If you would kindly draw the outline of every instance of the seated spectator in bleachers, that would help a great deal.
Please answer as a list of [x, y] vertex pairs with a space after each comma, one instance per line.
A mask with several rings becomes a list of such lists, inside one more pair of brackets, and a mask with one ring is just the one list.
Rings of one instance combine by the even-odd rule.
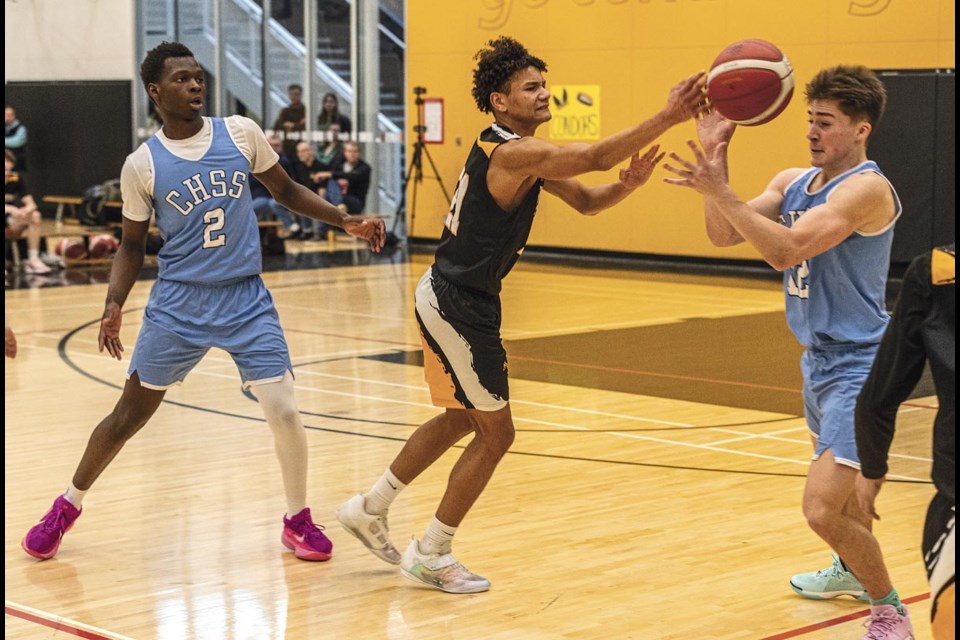
[[[289, 237], [299, 233], [300, 227], [291, 212], [276, 201], [264, 185], [257, 180], [251, 173], [249, 181], [254, 210], [259, 220], [277, 220], [282, 223], [284, 230], [284, 236]], [[292, 178], [294, 169], [288, 156], [282, 152], [282, 142], [281, 137], [275, 134], [266, 137], [271, 146], [280, 156], [279, 164]]]
[[[339, 185], [342, 195], [342, 202], [349, 213], [356, 214], [364, 211], [371, 178], [371, 166], [361, 158], [360, 145], [355, 142], [347, 142], [344, 146], [344, 157], [332, 166], [332, 178]], [[340, 204], [331, 200], [335, 204]]]
[[334, 123], [329, 126], [326, 132], [323, 133], [325, 141], [321, 146], [317, 153], [317, 158], [324, 167], [330, 168], [342, 157], [344, 146], [340, 138], [341, 130], [339, 123]]
[[24, 270], [29, 274], [46, 274], [52, 270], [40, 259], [40, 233], [41, 215], [33, 198], [29, 193], [24, 178], [14, 169], [16, 158], [8, 148], [5, 152], [5, 236], [14, 241], [25, 235], [28, 249], [28, 258], [24, 265]]
[[[317, 159], [315, 153], [313, 145], [308, 142], [302, 141], [296, 145], [297, 158], [294, 164], [291, 176], [295, 181], [316, 193], [322, 195], [321, 186], [321, 176], [324, 172], [324, 168]], [[318, 232], [322, 236], [326, 231], [326, 226], [309, 218], [299, 217], [302, 230], [300, 238], [306, 240], [312, 240]]]
[[27, 128], [17, 118], [15, 110], [12, 106], [6, 104], [5, 111], [5, 148], [9, 149], [14, 155], [15, 161], [14, 170], [20, 173], [26, 172], [26, 160]]

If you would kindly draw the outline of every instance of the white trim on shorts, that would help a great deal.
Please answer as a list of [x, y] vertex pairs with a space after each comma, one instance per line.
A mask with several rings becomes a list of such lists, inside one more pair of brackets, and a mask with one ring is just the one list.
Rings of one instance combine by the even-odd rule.
[[432, 269], [428, 269], [418, 284], [415, 298], [417, 311], [427, 331], [443, 352], [454, 372], [464, 394], [476, 410], [488, 412], [497, 411], [507, 406], [508, 402], [491, 394], [481, 383], [473, 365], [473, 355], [470, 345], [465, 338], [458, 333], [455, 328], [440, 315], [439, 304], [432, 286], [431, 275]]

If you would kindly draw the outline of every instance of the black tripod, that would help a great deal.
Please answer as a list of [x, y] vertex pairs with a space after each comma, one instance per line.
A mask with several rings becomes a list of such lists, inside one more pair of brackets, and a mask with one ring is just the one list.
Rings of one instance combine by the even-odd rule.
[[438, 182], [446, 201], [450, 201], [450, 197], [435, 165], [423, 140], [423, 135], [426, 129], [422, 122], [422, 110], [423, 100], [421, 96], [427, 91], [424, 87], [414, 87], [417, 121], [413, 129], [416, 136], [408, 169], [403, 179], [400, 198], [391, 232], [395, 236], [396, 229], [402, 214], [406, 213], [406, 200], [407, 188], [411, 180], [414, 180], [410, 211], [410, 221], [407, 235], [412, 237], [413, 233], [416, 210], [417, 186], [423, 181], [422, 159], [425, 155], [433, 172], [433, 177]]

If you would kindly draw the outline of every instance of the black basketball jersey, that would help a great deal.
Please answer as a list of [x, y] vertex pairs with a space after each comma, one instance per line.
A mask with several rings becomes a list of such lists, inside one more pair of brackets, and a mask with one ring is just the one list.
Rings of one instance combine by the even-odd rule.
[[494, 124], [482, 132], [474, 144], [459, 178], [435, 259], [436, 268], [444, 278], [457, 285], [495, 295], [501, 291], [501, 282], [519, 258], [529, 236], [543, 181], [538, 178], [515, 211], [505, 211], [495, 202], [487, 187], [487, 174], [490, 158], [499, 145], [521, 137], [500, 124]]

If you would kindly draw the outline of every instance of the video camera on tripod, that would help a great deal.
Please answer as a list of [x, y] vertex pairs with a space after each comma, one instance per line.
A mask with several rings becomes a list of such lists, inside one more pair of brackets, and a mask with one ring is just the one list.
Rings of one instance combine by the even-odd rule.
[[423, 97], [427, 92], [427, 88], [423, 86], [414, 86], [416, 122], [412, 129], [415, 135], [409, 168], [403, 178], [400, 201], [395, 214], [395, 218], [391, 234], [395, 235], [395, 231], [401, 215], [406, 212], [406, 192], [411, 179], [414, 179], [410, 211], [410, 220], [408, 235], [412, 235], [416, 211], [416, 205], [417, 185], [423, 180], [422, 157], [425, 155], [433, 172], [433, 176], [438, 182], [446, 201], [450, 201], [450, 197], [424, 142], [424, 135], [426, 128], [422, 121], [424, 101]]

